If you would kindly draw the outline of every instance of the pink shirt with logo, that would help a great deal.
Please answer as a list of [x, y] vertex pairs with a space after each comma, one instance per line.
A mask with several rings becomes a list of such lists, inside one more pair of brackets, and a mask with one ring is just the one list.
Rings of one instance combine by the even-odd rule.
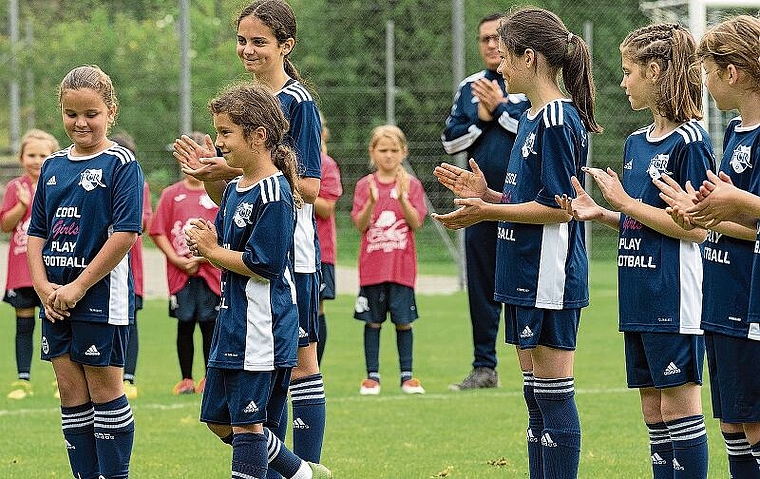
[[[30, 221], [32, 206], [31, 201], [25, 213], [21, 219], [10, 233], [8, 253], [6, 290], [33, 286], [27, 263], [27, 231]], [[0, 218], [4, 218], [7, 213], [19, 202], [18, 193], [20, 187], [26, 187], [31, 193], [36, 189], [30, 176], [24, 175], [8, 182], [3, 197], [2, 209], [0, 209]]]
[[[321, 155], [321, 177], [319, 197], [331, 201], [337, 201], [343, 193], [341, 182], [339, 167], [333, 158], [323, 152]], [[324, 219], [316, 214], [317, 234], [319, 239], [321, 260], [324, 263], [336, 265], [337, 236], [335, 218], [333, 214], [330, 218]]]
[[[150, 236], [163, 235], [168, 239], [176, 253], [180, 256], [192, 256], [186, 244], [184, 231], [191, 219], [202, 218], [214, 222], [219, 208], [209, 197], [204, 189], [190, 189], [181, 181], [167, 187], [162, 193], [156, 208], [155, 215], [150, 226]], [[202, 277], [206, 282], [209, 288], [217, 295], [221, 295], [220, 287], [221, 271], [208, 262], [202, 262], [194, 276]], [[183, 271], [167, 261], [167, 281], [170, 294], [175, 294], [186, 285], [189, 275]]]
[[[378, 191], [378, 199], [374, 206], [368, 229], [363, 233], [359, 253], [359, 278], [360, 286], [368, 286], [387, 282], [391, 282], [414, 288], [416, 280], [417, 264], [414, 234], [404, 218], [403, 212], [396, 193], [395, 182], [383, 183], [379, 181], [378, 177], [375, 173], [360, 179], [355, 189], [352, 213], [352, 219], [362, 210], [369, 197], [369, 177], [374, 176]], [[418, 179], [410, 175], [408, 198], [422, 220], [427, 214], [422, 184]]]

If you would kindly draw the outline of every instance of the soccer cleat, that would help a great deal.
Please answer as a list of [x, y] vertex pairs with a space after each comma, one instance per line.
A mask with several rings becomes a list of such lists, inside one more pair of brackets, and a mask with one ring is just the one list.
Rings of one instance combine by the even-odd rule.
[[28, 380], [16, 380], [11, 385], [11, 392], [7, 395], [7, 399], [20, 400], [33, 395], [31, 384]]
[[193, 380], [189, 378], [185, 378], [174, 386], [173, 391], [173, 395], [195, 394], [195, 385]]
[[476, 367], [461, 383], [450, 385], [449, 390], [461, 390], [487, 388], [495, 388], [499, 387], [498, 373], [494, 369], [485, 367]]
[[206, 381], [205, 375], [198, 383], [196, 387], [195, 388], [195, 393], [200, 394], [204, 393]]
[[124, 391], [125, 394], [128, 399], [134, 399], [138, 396], [138, 392], [137, 388], [134, 384], [127, 380], [126, 379], [123, 383], [123, 387]]
[[415, 378], [412, 378], [405, 381], [401, 384], [401, 389], [403, 393], [410, 394], [424, 394], [425, 392], [424, 388], [421, 385], [419, 380]]
[[323, 465], [317, 463], [307, 462], [312, 472], [312, 479], [333, 479], [333, 475], [331, 471]]
[[378, 395], [380, 392], [380, 383], [373, 379], [364, 379], [361, 384], [359, 395]]

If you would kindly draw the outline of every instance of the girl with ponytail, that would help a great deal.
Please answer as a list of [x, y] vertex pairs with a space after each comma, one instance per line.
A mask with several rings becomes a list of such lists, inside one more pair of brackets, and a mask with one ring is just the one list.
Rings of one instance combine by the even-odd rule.
[[639, 389], [643, 417], [649, 436], [652, 470], [654, 479], [675, 477], [701, 479], [707, 477], [708, 447], [701, 401], [702, 369], [705, 345], [700, 323], [703, 310], [703, 272], [700, 245], [708, 235], [703, 228], [682, 228], [673, 221], [655, 183], [664, 178], [677, 188], [700, 184], [714, 166], [712, 147], [707, 133], [697, 121], [701, 116], [701, 77], [696, 60], [696, 44], [690, 33], [678, 24], [654, 24], [630, 32], [620, 45], [623, 76], [621, 84], [634, 110], [648, 109], [653, 117], [653, 123], [632, 133], [625, 142], [622, 178], [612, 169], [584, 168], [594, 179], [612, 209], [601, 208], [575, 181], [576, 199], [560, 198], [567, 212], [579, 220], [597, 221], [619, 231], [618, 264], [619, 329], [624, 335], [628, 387]]
[[[265, 478], [269, 464], [285, 477], [331, 478], [332, 474], [324, 466], [305, 461], [288, 450], [268, 428], [275, 427], [285, 404], [292, 367], [296, 366], [299, 324], [292, 256], [296, 223], [296, 208], [301, 202], [294, 150], [283, 144], [288, 124], [278, 101], [264, 85], [245, 84], [231, 87], [208, 104], [217, 134], [216, 144], [230, 167], [241, 170], [243, 174], [230, 181], [224, 191], [215, 223], [202, 219], [193, 220], [186, 230], [187, 246], [193, 254], [204, 257], [222, 270], [219, 314], [211, 345], [200, 417], [223, 441], [232, 445], [232, 476]], [[268, 457], [268, 445], [277, 452]]]
[[[586, 165], [589, 145], [588, 132], [602, 132], [594, 117], [594, 90], [588, 45], [569, 30], [554, 13], [539, 8], [523, 8], [507, 14], [498, 28], [501, 63], [498, 69], [511, 93], [525, 93], [533, 106], [520, 117], [517, 135], [509, 160], [503, 192], [488, 189], [483, 173], [474, 160], [469, 160], [472, 172], [444, 163], [434, 170], [438, 180], [460, 197], [454, 201], [460, 207], [451, 213], [432, 216], [448, 228], [457, 229], [487, 220], [498, 220], [495, 298], [505, 303], [506, 342], [515, 345], [524, 380], [524, 395], [528, 411], [527, 448], [531, 479], [564, 479], [577, 477], [580, 457], [581, 428], [575, 401], [573, 366], [581, 309], [588, 305], [588, 263], [584, 242], [584, 225], [558, 206], [556, 199], [573, 193], [572, 177], [582, 178], [581, 168]], [[563, 93], [558, 83], [560, 71], [570, 99]]]
[[[302, 82], [289, 57], [296, 45], [296, 19], [292, 9], [284, 0], [255, 0], [241, 11], [237, 19], [237, 54], [246, 70], [252, 74], [255, 82], [264, 86], [274, 93], [289, 124], [289, 129], [283, 141], [295, 150], [298, 166], [299, 186], [303, 204], [297, 211], [295, 238], [294, 269], [301, 331], [298, 340], [298, 365], [293, 369], [291, 391], [293, 418], [301, 426], [293, 429], [294, 449], [298, 455], [313, 462], [320, 462], [326, 416], [324, 385], [317, 358], [320, 270], [319, 245], [316, 233], [316, 218], [313, 204], [319, 194], [321, 173], [321, 125], [315, 101]], [[175, 142], [175, 155], [183, 166], [183, 171], [204, 181], [209, 195], [216, 200], [220, 198], [227, 182], [241, 172], [228, 166], [215, 150], [214, 144], [208, 136], [203, 147], [184, 136]], [[279, 423], [276, 434], [284, 441], [288, 414], [285, 407], [282, 417], [272, 418]]]

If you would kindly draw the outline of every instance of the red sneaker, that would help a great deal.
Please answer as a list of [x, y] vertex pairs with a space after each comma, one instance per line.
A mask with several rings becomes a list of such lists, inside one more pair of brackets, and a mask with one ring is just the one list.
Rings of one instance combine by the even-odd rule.
[[195, 394], [195, 385], [193, 380], [189, 378], [185, 378], [174, 386], [173, 391], [173, 395], [191, 394]]

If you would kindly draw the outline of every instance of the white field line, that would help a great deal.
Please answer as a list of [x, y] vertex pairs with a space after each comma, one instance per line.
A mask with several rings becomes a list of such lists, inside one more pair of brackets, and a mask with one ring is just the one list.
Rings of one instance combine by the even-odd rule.
[[[338, 398], [331, 398], [328, 394], [328, 404], [337, 404], [361, 401], [372, 402], [405, 401], [409, 400], [446, 401], [477, 394], [485, 398], [523, 398], [522, 391], [476, 391], [471, 392], [459, 392], [437, 393], [418, 395], [412, 395], [416, 398], [410, 398], [406, 395], [395, 394], [386, 396], [362, 397], [357, 395]], [[143, 403], [139, 400], [133, 400], [131, 404], [134, 411], [147, 410], [161, 410], [200, 409], [200, 402], [187, 402], [171, 404]], [[60, 407], [46, 408], [0, 409], [0, 417], [14, 417], [44, 414], [51, 414], [60, 415]], [[635, 393], [636, 389], [620, 388], [583, 388], [576, 390], [576, 395], [599, 395]]]

